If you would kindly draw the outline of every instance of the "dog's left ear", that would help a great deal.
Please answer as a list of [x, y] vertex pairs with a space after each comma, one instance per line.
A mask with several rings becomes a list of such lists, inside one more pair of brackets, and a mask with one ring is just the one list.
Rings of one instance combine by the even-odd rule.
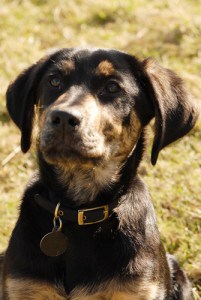
[[18, 126], [21, 131], [21, 148], [24, 153], [28, 151], [30, 147], [31, 143], [31, 138], [33, 121], [34, 113], [34, 104], [36, 104], [38, 100], [38, 86], [41, 79], [42, 73], [46, 63], [48, 59], [44, 58], [35, 64], [31, 66], [18, 76], [14, 82], [10, 84], [6, 93], [7, 109], [14, 123]]
[[152, 151], [151, 161], [153, 165], [155, 165], [158, 157], [159, 151], [164, 147], [180, 138], [189, 132], [193, 127], [198, 117], [198, 111], [196, 108], [184, 86], [182, 80], [172, 71], [160, 66], [150, 58], [143, 62], [143, 66], [145, 71], [148, 76], [149, 82], [148, 92], [152, 99], [155, 112], [155, 134]]

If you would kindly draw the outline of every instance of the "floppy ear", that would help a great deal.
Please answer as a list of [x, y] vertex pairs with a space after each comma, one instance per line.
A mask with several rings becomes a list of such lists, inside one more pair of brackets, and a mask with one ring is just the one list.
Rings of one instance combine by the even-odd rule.
[[153, 165], [155, 165], [158, 157], [159, 151], [164, 147], [180, 138], [189, 132], [194, 126], [198, 116], [198, 111], [195, 106], [185, 88], [182, 81], [173, 71], [164, 68], [160, 66], [155, 62], [149, 58], [143, 62], [144, 69], [149, 79], [150, 84], [150, 88], [149, 93], [152, 98], [153, 103], [155, 112], [155, 134], [152, 151], [151, 161]]
[[21, 148], [24, 153], [28, 151], [30, 147], [31, 143], [31, 138], [33, 121], [34, 113], [34, 104], [36, 104], [38, 100], [38, 86], [42, 76], [43, 71], [46, 65], [47, 59], [42, 59], [37, 63], [31, 66], [18, 76], [14, 82], [10, 84], [6, 93], [7, 109], [14, 123], [18, 126], [21, 131]]

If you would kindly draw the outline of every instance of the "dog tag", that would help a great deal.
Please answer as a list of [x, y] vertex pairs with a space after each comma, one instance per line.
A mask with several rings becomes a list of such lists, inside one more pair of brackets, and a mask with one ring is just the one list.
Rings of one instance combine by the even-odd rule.
[[54, 231], [53, 229], [53, 231], [47, 234], [41, 239], [40, 246], [41, 251], [46, 255], [51, 257], [55, 257], [60, 255], [64, 253], [67, 249], [68, 243], [68, 238], [60, 231]]

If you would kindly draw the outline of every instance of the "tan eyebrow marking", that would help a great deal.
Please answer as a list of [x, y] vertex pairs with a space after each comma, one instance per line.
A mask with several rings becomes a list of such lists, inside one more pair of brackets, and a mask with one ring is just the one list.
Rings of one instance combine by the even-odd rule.
[[112, 63], [106, 60], [102, 61], [101, 61], [98, 66], [96, 70], [96, 74], [99, 75], [103, 75], [108, 76], [114, 74], [115, 69]]
[[71, 71], [75, 70], [75, 63], [73, 61], [69, 60], [65, 60], [61, 61], [59, 65], [64, 73], [66, 74], [64, 75], [68, 75]]

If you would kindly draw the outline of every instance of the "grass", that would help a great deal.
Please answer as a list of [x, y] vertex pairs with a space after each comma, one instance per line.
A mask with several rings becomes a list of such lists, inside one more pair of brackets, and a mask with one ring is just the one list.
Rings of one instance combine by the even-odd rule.
[[[143, 59], [148, 56], [152, 56], [165, 66], [173, 69], [185, 79], [187, 86], [200, 105], [199, 97], [201, 92], [201, 16], [201, 2], [192, 0], [152, 0], [99, 1], [87, 0], [23, 0], [2, 0], [0, 14], [0, 157], [1, 162], [19, 145], [20, 136], [19, 132], [10, 121], [6, 113], [4, 95], [8, 84], [20, 72], [43, 55], [47, 49], [54, 48], [91, 45], [92, 46], [117, 48], [134, 54]], [[195, 129], [187, 136], [177, 143], [163, 150], [156, 166], [152, 167], [150, 163], [150, 147], [147, 151], [146, 156], [141, 168], [141, 173], [151, 192], [157, 213], [159, 229], [167, 251], [175, 254], [193, 282], [195, 299], [201, 299], [201, 255], [200, 222], [201, 210], [200, 206], [201, 194], [201, 121], [199, 120]], [[1, 166], [0, 179], [0, 251], [5, 248], [18, 214], [19, 200], [28, 179], [36, 168], [33, 151], [25, 155], [18, 153], [6, 166]], [[150, 134], [150, 145], [152, 140]]]

